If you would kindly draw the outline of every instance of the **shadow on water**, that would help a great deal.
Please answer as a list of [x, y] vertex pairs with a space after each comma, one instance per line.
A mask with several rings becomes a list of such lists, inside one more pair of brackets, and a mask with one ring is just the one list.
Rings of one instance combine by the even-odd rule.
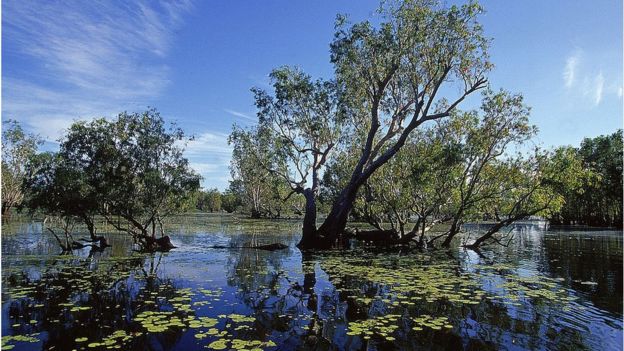
[[[59, 256], [53, 237], [42, 233], [40, 222], [22, 221], [3, 226], [2, 261], [2, 349], [27, 350], [192, 350], [197, 349], [420, 350], [622, 349], [622, 231], [580, 230], [576, 228], [545, 228], [532, 222], [513, 227], [515, 238], [510, 246], [485, 248], [480, 255], [457, 247], [449, 252], [397, 254], [372, 252], [361, 248], [346, 252], [300, 253], [294, 246], [298, 239], [299, 223], [295, 221], [258, 221], [226, 216], [177, 217], [166, 226], [179, 248], [166, 254], [140, 255], [130, 251], [131, 241], [124, 235], [104, 232], [114, 247], [103, 252], [75, 251], [73, 256]], [[278, 242], [288, 244], [288, 249], [271, 252], [241, 247]], [[482, 226], [472, 226], [473, 231], [483, 230]]]

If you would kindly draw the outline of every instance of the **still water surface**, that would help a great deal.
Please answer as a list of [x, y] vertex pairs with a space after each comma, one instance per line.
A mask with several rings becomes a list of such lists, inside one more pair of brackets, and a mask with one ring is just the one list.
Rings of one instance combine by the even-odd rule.
[[[178, 248], [170, 252], [148, 255], [133, 253], [128, 236], [102, 231], [114, 245], [103, 252], [76, 251], [70, 256], [61, 256], [53, 237], [43, 232], [41, 221], [16, 220], [2, 224], [2, 350], [208, 350], [212, 349], [271, 350], [307, 349], [312, 350], [526, 350], [622, 350], [622, 231], [570, 228], [545, 228], [542, 224], [528, 223], [514, 227], [515, 238], [508, 247], [498, 246], [484, 249], [480, 254], [457, 247], [452, 250], [429, 253], [382, 253], [364, 249], [304, 255], [294, 247], [299, 237], [299, 221], [254, 221], [228, 216], [197, 215], [176, 218], [167, 228]], [[233, 247], [276, 242], [287, 244], [289, 249], [271, 252], [249, 249], [215, 249], [214, 245]]]

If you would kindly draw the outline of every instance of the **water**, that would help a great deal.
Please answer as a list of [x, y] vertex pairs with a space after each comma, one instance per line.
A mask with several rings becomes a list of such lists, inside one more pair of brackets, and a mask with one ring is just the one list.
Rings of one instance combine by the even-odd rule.
[[[2, 225], [2, 323], [3, 349], [24, 350], [187, 350], [232, 349], [386, 350], [390, 349], [479, 350], [567, 349], [574, 350], [622, 350], [622, 231], [569, 228], [544, 228], [541, 224], [527, 223], [515, 226], [509, 247], [493, 246], [478, 253], [459, 248], [431, 253], [391, 253], [360, 249], [303, 256], [294, 246], [299, 238], [299, 221], [254, 221], [228, 216], [203, 215], [178, 217], [166, 226], [178, 248], [168, 253], [148, 255], [133, 253], [127, 235], [106, 233], [113, 245], [103, 252], [75, 251], [73, 256], [61, 256], [53, 236], [43, 233], [41, 222], [17, 220]], [[213, 249], [214, 245], [243, 246], [276, 242], [287, 244], [289, 249], [271, 252], [243, 248]]]

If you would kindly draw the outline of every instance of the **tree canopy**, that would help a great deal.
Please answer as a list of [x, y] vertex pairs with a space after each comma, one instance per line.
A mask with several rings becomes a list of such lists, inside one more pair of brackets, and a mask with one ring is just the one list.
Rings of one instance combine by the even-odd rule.
[[[57, 154], [42, 155], [40, 167], [26, 183], [34, 191], [29, 203], [31, 207], [66, 218], [78, 217], [89, 226], [94, 225], [90, 218], [95, 214], [100, 215], [119, 230], [129, 232], [142, 248], [150, 250], [155, 248], [156, 233], [163, 235], [162, 219], [187, 208], [193, 192], [199, 189], [200, 176], [191, 169], [180, 145], [184, 140], [184, 134], [180, 128], [167, 128], [163, 119], [156, 110], [151, 109], [141, 113], [121, 113], [113, 120], [101, 118], [88, 122], [82, 121], [74, 123], [61, 141], [60, 150]], [[121, 218], [130, 225], [122, 227], [115, 217]]]

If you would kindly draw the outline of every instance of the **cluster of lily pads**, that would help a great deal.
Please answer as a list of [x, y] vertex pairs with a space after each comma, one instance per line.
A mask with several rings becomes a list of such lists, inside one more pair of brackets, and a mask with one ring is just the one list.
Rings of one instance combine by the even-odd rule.
[[447, 263], [424, 264], [417, 261], [404, 259], [403, 261], [410, 261], [409, 266], [402, 262], [394, 265], [390, 260], [382, 258], [353, 257], [349, 258], [330, 257], [322, 261], [322, 266], [331, 278], [332, 283], [337, 286], [350, 279], [359, 279], [383, 286], [387, 288], [386, 296], [378, 295], [373, 297], [361, 296], [363, 292], [355, 290], [351, 297], [357, 301], [367, 305], [377, 300], [393, 306], [410, 306], [418, 302], [427, 302], [446, 301], [458, 304], [479, 304], [485, 292], [481, 290], [478, 283], [468, 274], [457, 274], [457, 267]]
[[35, 343], [40, 340], [36, 337], [40, 334], [38, 333], [27, 335], [12, 335], [2, 336], [0, 345], [0, 349], [5, 350], [9, 350], [14, 348], [16, 344], [8, 344], [14, 342], [22, 342]]
[[418, 317], [413, 317], [412, 320], [414, 322], [414, 326], [411, 330], [418, 331], [422, 331], [424, 327], [430, 328], [434, 330], [440, 330], [443, 328], [452, 329], [453, 327], [449, 322], [448, 318], [444, 316], [437, 317], [433, 317], [429, 315], [425, 314]]
[[358, 336], [363, 335], [363, 338], [367, 340], [374, 336], [378, 336], [390, 341], [396, 340], [391, 334], [398, 328], [396, 321], [402, 316], [397, 314], [389, 314], [387, 315], [373, 318], [357, 322], [353, 322], [349, 323], [347, 335], [354, 336]]
[[226, 339], [219, 339], [210, 343], [206, 348], [217, 350], [222, 350], [227, 348], [237, 350], [263, 351], [263, 347], [274, 347], [278, 345], [275, 342], [271, 341], [264, 342], [259, 340], [250, 340], [234, 339], [230, 340]]
[[[121, 349], [123, 345], [130, 341], [134, 337], [142, 335], [142, 332], [138, 332], [130, 334], [122, 330], [117, 330], [110, 335], [104, 338], [99, 342], [92, 342], [87, 344], [87, 348], [93, 348], [104, 347], [108, 349]], [[82, 343], [86, 342], [89, 338], [83, 337], [75, 340], [78, 343]]]
[[[395, 340], [395, 333], [400, 325], [412, 325], [411, 330], [417, 333], [424, 330], [441, 331], [453, 329], [453, 322], [449, 319], [451, 310], [461, 311], [461, 306], [476, 305], [489, 301], [521, 306], [520, 299], [533, 298], [564, 305], [575, 299], [559, 284], [561, 279], [538, 276], [521, 276], [514, 267], [507, 264], [474, 266], [472, 270], [460, 267], [459, 263], [445, 260], [433, 260], [425, 255], [400, 256], [365, 254], [346, 257], [329, 254], [320, 257], [321, 267], [328, 275], [337, 292], [348, 291], [348, 297], [373, 314], [386, 313], [385, 315], [348, 323], [347, 336], [361, 336], [364, 340], [379, 339], [390, 341]], [[445, 315], [440, 315], [440, 311], [446, 311]]]

